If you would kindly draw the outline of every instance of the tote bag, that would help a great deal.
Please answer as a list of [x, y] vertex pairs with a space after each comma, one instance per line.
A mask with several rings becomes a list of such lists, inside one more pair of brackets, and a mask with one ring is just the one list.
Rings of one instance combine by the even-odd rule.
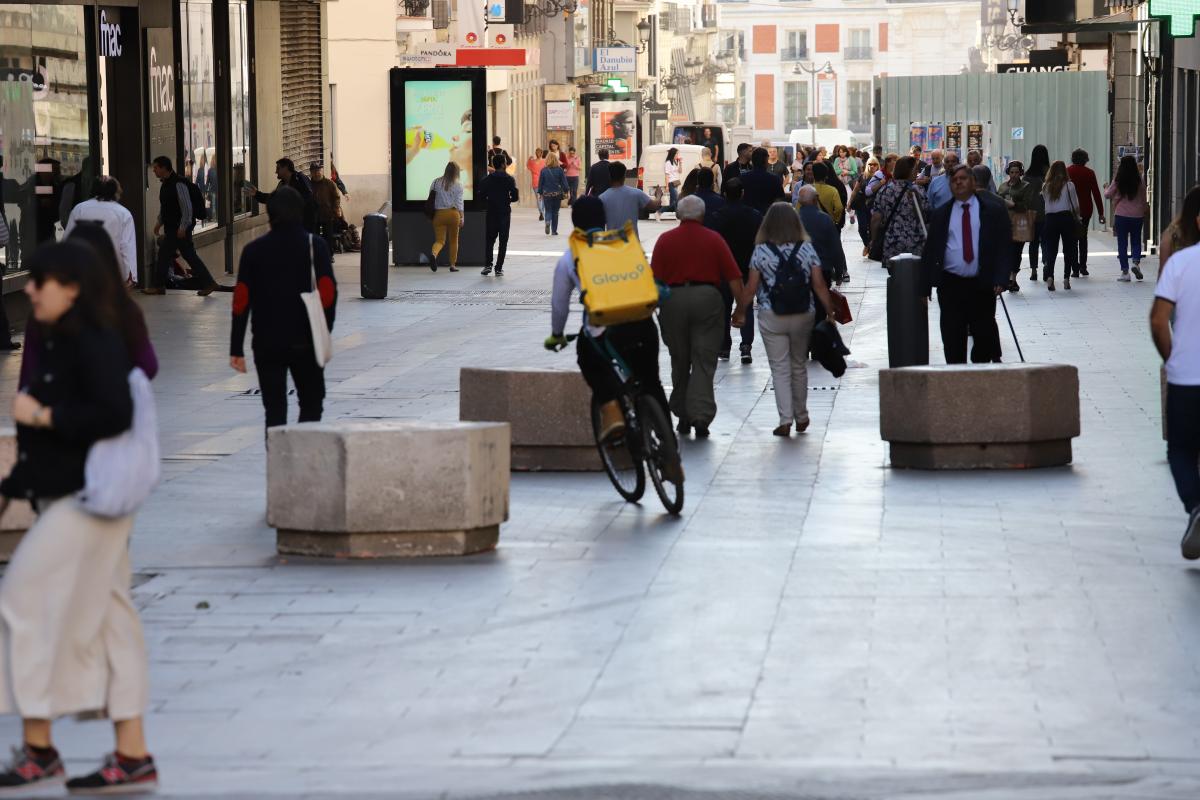
[[1022, 212], [1014, 211], [1009, 211], [1012, 230], [1012, 241], [1020, 243], [1025, 243], [1033, 241], [1036, 219], [1036, 211], [1026, 211]]
[[312, 291], [300, 293], [300, 298], [305, 307], [311, 331], [316, 362], [319, 367], [323, 367], [331, 360], [333, 352], [331, 336], [317, 285], [317, 279], [315, 271], [313, 235], [309, 233], [310, 257], [310, 268]]
[[133, 406], [132, 426], [122, 434], [95, 442], [89, 450], [85, 463], [85, 487], [76, 496], [81, 508], [88, 513], [104, 518], [121, 518], [137, 511], [160, 480], [161, 470], [156, 407], [149, 380], [140, 368], [135, 368], [127, 375]]

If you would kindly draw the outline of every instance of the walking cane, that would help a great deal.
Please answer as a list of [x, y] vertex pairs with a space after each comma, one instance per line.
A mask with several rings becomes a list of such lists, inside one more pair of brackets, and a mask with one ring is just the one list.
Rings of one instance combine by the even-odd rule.
[[1020, 345], [1015, 333], [1015, 329], [1010, 315], [1005, 302], [1003, 292], [999, 296], [1002, 306], [1008, 322], [1012, 336], [1022, 362], [1024, 363], [1025, 361]]

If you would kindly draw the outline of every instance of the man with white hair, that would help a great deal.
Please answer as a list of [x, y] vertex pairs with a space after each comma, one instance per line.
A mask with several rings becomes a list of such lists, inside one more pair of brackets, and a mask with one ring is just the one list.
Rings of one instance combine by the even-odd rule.
[[736, 302], [732, 323], [739, 327], [744, 319], [745, 300], [740, 270], [727, 244], [719, 234], [702, 226], [706, 208], [702, 199], [692, 195], [680, 200], [677, 206], [678, 227], [660, 236], [654, 247], [651, 266], [655, 279], [670, 288], [670, 294], [661, 304], [660, 322], [663, 340], [671, 355], [673, 385], [669, 403], [671, 411], [679, 418], [678, 431], [686, 436], [694, 427], [697, 438], [706, 438], [717, 409], [713, 389], [713, 379], [725, 331], [725, 306], [719, 286], [726, 282]]
[[797, 208], [801, 221], [817, 254], [823, 272], [831, 282], [840, 285], [844, 280], [847, 270], [846, 260], [839, 233], [832, 219], [819, 207], [819, 196], [816, 187], [806, 185], [799, 190]]

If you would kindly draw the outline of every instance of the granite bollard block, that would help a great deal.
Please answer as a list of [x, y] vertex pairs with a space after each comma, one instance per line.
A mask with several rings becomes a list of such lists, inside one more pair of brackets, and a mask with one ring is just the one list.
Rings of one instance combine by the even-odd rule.
[[603, 469], [596, 447], [590, 417], [591, 390], [577, 370], [463, 368], [460, 373], [460, 419], [467, 421], [497, 421], [510, 423], [512, 431], [512, 468], [517, 471], [598, 471]]
[[268, 460], [268, 524], [277, 529], [277, 550], [282, 554], [360, 558], [462, 555], [493, 549], [498, 541], [499, 527], [508, 517], [510, 466], [510, 436], [507, 424], [482, 422], [327, 422], [284, 426], [270, 430]]
[[1080, 434], [1079, 374], [1074, 366], [1045, 364], [981, 364], [920, 366], [880, 370], [880, 436], [890, 444], [891, 466], [924, 469], [1006, 469], [1057, 466], [1070, 463], [1072, 456], [1071, 440]]

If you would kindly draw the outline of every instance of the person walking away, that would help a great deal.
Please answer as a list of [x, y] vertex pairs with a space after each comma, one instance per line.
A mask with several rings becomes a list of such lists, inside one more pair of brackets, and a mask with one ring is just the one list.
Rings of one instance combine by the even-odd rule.
[[[1024, 169], [1022, 162], [1015, 160], [1008, 163], [1008, 180], [1001, 184], [998, 190], [998, 195], [1010, 213], [1010, 225], [1011, 223], [1011, 214], [1026, 214], [1034, 210], [1033, 186], [1023, 179]], [[1013, 240], [1010, 245], [1010, 278], [1007, 290], [1014, 293], [1020, 291], [1018, 280], [1024, 242]], [[1032, 227], [1029, 232], [1034, 233]]]
[[[981, 151], [977, 150], [969, 150], [966, 157], [966, 162], [969, 167], [983, 166], [983, 155]], [[980, 191], [987, 191], [993, 194], [997, 194], [997, 188], [994, 182], [990, 178], [987, 184], [979, 184]]]
[[723, 184], [735, 178], [740, 178], [743, 174], [751, 169], [751, 155], [754, 149], [752, 145], [748, 143], [740, 143], [736, 149], [736, 159], [728, 163], [725, 168], [723, 174]]
[[[500, 136], [493, 136], [491, 145], [486, 154], [486, 158], [488, 166], [488, 172], [491, 173], [498, 170], [503, 171], [507, 171], [508, 167], [512, 165], [513, 159], [501, 145], [502, 141]], [[500, 156], [503, 160], [503, 166], [497, 168], [495, 159]]]
[[478, 196], [486, 205], [486, 262], [481, 274], [487, 276], [493, 271], [493, 252], [498, 238], [499, 249], [495, 262], [495, 275], [499, 278], [502, 274], [511, 225], [511, 206], [520, 200], [515, 179], [506, 170], [506, 164], [502, 156], [493, 156], [492, 170], [480, 184]]
[[432, 221], [434, 234], [434, 239], [430, 252], [421, 254], [421, 263], [427, 263], [432, 271], [437, 271], [439, 254], [444, 247], [449, 250], [449, 271], [455, 272], [459, 271], [456, 265], [459, 245], [459, 233], [464, 224], [464, 211], [463, 188], [460, 179], [460, 168], [456, 162], [449, 161], [442, 176], [431, 183], [430, 191], [434, 196], [434, 216]]
[[950, 173], [959, 163], [958, 154], [952, 151], [943, 155], [943, 173], [933, 177], [927, 189], [927, 195], [931, 209], [937, 209], [951, 202], [952, 198], [952, 192], [950, 186]]
[[[1042, 190], [1050, 165], [1048, 150], [1045, 146], [1040, 144], [1035, 146], [1031, 152], [1029, 164], [1023, 177], [1031, 185], [1034, 195], [1033, 209], [1037, 212], [1035, 220], [1034, 237], [1029, 244], [1029, 254], [1031, 273], [1030, 280], [1036, 282], [1038, 277], [1039, 254], [1044, 236], [1045, 220], [1045, 207]], [[1044, 266], [1044, 252], [1041, 252], [1041, 262]]]
[[540, 175], [545, 166], [546, 161], [545, 152], [540, 148], [535, 148], [534, 155], [527, 160], [527, 168], [530, 173], [531, 183], [531, 187], [535, 195], [539, 221], [544, 221], [544, 207], [542, 198], [538, 190], [540, 183]]
[[[666, 210], [674, 212], [679, 196], [679, 190], [681, 186], [681, 172], [682, 168], [678, 148], [672, 147], [668, 150], [664, 163], [664, 180], [669, 199], [669, 206]], [[656, 212], [656, 221], [661, 221], [661, 208]]]
[[879, 168], [879, 162], [872, 158], [866, 162], [864, 169], [855, 180], [849, 201], [849, 207], [855, 211], [858, 233], [863, 246], [862, 257], [866, 258], [869, 252], [870, 236], [871, 211], [873, 204], [873, 198], [867, 196], [866, 188], [875, 173]]
[[[578, 366], [600, 409], [601, 421], [598, 437], [601, 442], [623, 433], [625, 427], [624, 416], [618, 399], [624, 390], [612, 367], [607, 352], [609, 346], [623, 359], [637, 380], [643, 392], [654, 397], [665, 411], [669, 405], [659, 375], [659, 332], [652, 315], [642, 320], [607, 327], [592, 325], [584, 309], [580, 335], [576, 341]], [[554, 272], [551, 311], [551, 335], [543, 343], [548, 350], [557, 350], [566, 345], [565, 331], [569, 316], [571, 294], [581, 290], [574, 257], [569, 247], [557, 262]], [[572, 222], [576, 230], [584, 232], [606, 229], [605, 208], [598, 197], [587, 195], [579, 198], [572, 210]]]
[[713, 188], [719, 191], [722, 182], [722, 172], [720, 166], [714, 159], [712, 153], [708, 147], [702, 147], [700, 155], [700, 160], [699, 169], [705, 170], [711, 172], [713, 176]]
[[1064, 290], [1071, 290], [1070, 278], [1078, 273], [1077, 257], [1078, 201], [1074, 186], [1068, 179], [1065, 162], [1055, 161], [1051, 166], [1042, 189], [1042, 199], [1046, 215], [1042, 243], [1044, 266], [1044, 277], [1048, 291], [1055, 291], [1054, 274], [1059, 244], [1061, 240], [1064, 256]]
[[1200, 184], [1196, 184], [1185, 196], [1179, 216], [1165, 229], [1161, 237], [1159, 252], [1159, 276], [1161, 277], [1162, 269], [1174, 253], [1200, 242]]
[[697, 438], [706, 438], [717, 410], [713, 389], [713, 379], [724, 330], [722, 318], [725, 308], [718, 285], [727, 282], [736, 302], [732, 324], [740, 326], [744, 321], [744, 296], [740, 271], [729, 248], [719, 234], [702, 226], [705, 209], [703, 201], [695, 196], [681, 199], [677, 211], [680, 225], [659, 237], [654, 247], [651, 266], [655, 279], [669, 287], [671, 292], [660, 304], [661, 336], [670, 353], [672, 368], [672, 390], [669, 407], [679, 420], [677, 431], [686, 436], [694, 427]]
[[1087, 260], [1088, 256], [1088, 239], [1087, 232], [1094, 212], [1098, 212], [1098, 218], [1101, 225], [1105, 225], [1104, 203], [1095, 172], [1087, 166], [1090, 157], [1086, 150], [1078, 148], [1072, 152], [1071, 163], [1067, 168], [1068, 176], [1075, 187], [1078, 199], [1081, 221], [1077, 261], [1080, 275], [1088, 276]]
[[809, 186], [800, 189], [798, 211], [799, 219], [807, 235], [806, 239], [814, 249], [826, 280], [841, 286], [848, 271], [839, 233], [831, 218], [820, 208], [817, 188]]
[[967, 363], [967, 338], [972, 337], [971, 362], [976, 363], [999, 362], [1001, 357], [999, 333], [995, 318], [996, 299], [1008, 285], [1011, 268], [1011, 226], [1005, 206], [996, 195], [986, 191], [978, 191], [972, 169], [959, 164], [951, 175], [954, 202], [935, 211], [930, 221], [930, 235], [923, 254], [923, 265], [930, 282], [929, 293], [936, 286], [940, 313], [940, 328], [946, 364]]
[[611, 185], [611, 176], [609, 158], [609, 151], [605, 148], [598, 148], [597, 153], [597, 161], [589, 167], [585, 190], [588, 195], [599, 196], [606, 192]]
[[990, 168], [982, 164], [971, 167], [973, 175], [975, 179], [977, 187], [980, 187], [980, 191], [986, 191], [991, 194], [996, 195], [998, 194]]
[[659, 208], [659, 201], [651, 197], [641, 190], [626, 184], [627, 168], [622, 162], [604, 162], [609, 169], [610, 179], [610, 188], [598, 197], [604, 206], [607, 223], [612, 230], [621, 230], [627, 222], [632, 223], [635, 235], [638, 231], [639, 216], [642, 211], [653, 212]]
[[321, 162], [313, 161], [310, 166], [310, 178], [317, 215], [317, 233], [325, 241], [332, 260], [335, 249], [336, 229], [340, 215], [341, 208], [340, 195], [336, 185], [323, 175], [323, 168]]
[[716, 219], [725, 202], [723, 197], [714, 190], [715, 176], [711, 170], [700, 168], [696, 171], [696, 190], [693, 195], [703, 200], [706, 209], [703, 223], [708, 229], [716, 230]]
[[[809, 241], [797, 213], [787, 203], [777, 203], [770, 208], [756, 237], [756, 246], [752, 257], [747, 292], [755, 296], [759, 308], [758, 323], [771, 371], [779, 424], [773, 431], [774, 436], [789, 437], [794, 422], [798, 434], [809, 428], [810, 418], [807, 408], [809, 342], [816, 319], [814, 295], [829, 312], [831, 322], [833, 306], [817, 253]], [[802, 197], [815, 198], [815, 189], [806, 186], [801, 193]]]
[[755, 148], [751, 155], [751, 169], [741, 175], [745, 202], [763, 215], [773, 202], [786, 199], [782, 183], [779, 178], [767, 170], [769, 155], [765, 148]]
[[[316, 204], [311, 183], [308, 177], [296, 171], [294, 164], [289, 158], [282, 158], [276, 161], [276, 176], [279, 181], [276, 191], [286, 186], [292, 188], [301, 196], [304, 205], [303, 222], [304, 229], [311, 233], [317, 233], [317, 213]], [[253, 184], [247, 183], [242, 191], [260, 203], [268, 204], [274, 193], [265, 193], [259, 190]]]
[[162, 295], [166, 293], [167, 278], [177, 252], [189, 266], [194, 277], [199, 280], [201, 288], [197, 292], [198, 296], [207, 296], [220, 287], [196, 251], [192, 238], [192, 234], [196, 221], [187, 185], [173, 169], [171, 159], [161, 155], [152, 162], [152, 170], [161, 183], [159, 195], [160, 210], [154, 229], [155, 237], [161, 235], [155, 263], [156, 286], [143, 288], [142, 293], [150, 295]]
[[557, 152], [551, 152], [546, 159], [546, 167], [541, 171], [537, 188], [545, 216], [545, 234], [558, 236], [558, 219], [563, 199], [567, 196], [569, 189], [564, 169], [560, 165], [559, 157]]
[[1178, 495], [1189, 518], [1181, 544], [1182, 556], [1190, 561], [1200, 558], [1200, 245], [1192, 245], [1174, 252], [1161, 271], [1150, 316], [1151, 333], [1156, 347], [1165, 363], [1167, 383], [1166, 411], [1167, 457]]
[[[742, 184], [740, 178], [733, 178], [726, 181], [723, 188], [725, 203], [716, 216], [716, 229], [728, 246], [741, 273], [743, 284], [748, 281], [750, 261], [755, 245], [755, 238], [762, 221], [762, 215], [756, 210], [743, 202]], [[745, 311], [743, 323], [740, 327], [740, 358], [743, 365], [753, 364], [752, 350], [755, 330], [754, 304], [752, 295], [746, 294], [744, 306]], [[726, 333], [723, 347], [726, 352], [732, 348], [731, 324], [732, 320], [732, 293], [722, 294], [726, 305]]]
[[51, 738], [52, 720], [67, 715], [102, 714], [113, 720], [117, 747], [98, 771], [66, 782], [69, 793], [109, 794], [153, 791], [158, 771], [145, 743], [143, 717], [149, 701], [148, 668], [142, 628], [132, 598], [128, 544], [135, 513], [115, 518], [86, 512], [76, 494], [85, 487], [85, 464], [92, 445], [130, 430], [134, 419], [129, 344], [135, 320], [121, 317], [111, 287], [124, 294], [116, 275], [107, 274], [88, 246], [74, 239], [38, 248], [28, 261], [30, 279], [25, 289], [43, 336], [35, 355], [38, 370], [12, 402], [20, 457], [0, 486], [0, 514], [12, 499], [29, 499], [38, 511], [37, 521], [21, 540], [7, 568], [0, 589], [0, 712], [22, 715], [23, 741], [10, 767], [0, 775], [0, 789], [21, 792], [64, 780], [64, 766]]
[[1142, 254], [1142, 236], [1143, 222], [1148, 208], [1146, 183], [1141, 174], [1135, 158], [1131, 156], [1123, 156], [1119, 163], [1116, 175], [1105, 191], [1105, 196], [1114, 201], [1113, 214], [1121, 273], [1117, 281], [1130, 282], [1130, 268], [1129, 253], [1132, 248], [1132, 273], [1140, 282], [1143, 278], [1140, 266]]
[[578, 196], [581, 170], [582, 164], [574, 146], [569, 146], [564, 166], [570, 194], [568, 202], [568, 206], [573, 206]]
[[892, 257], [904, 253], [920, 253], [926, 239], [930, 209], [923, 188], [914, 183], [912, 176], [916, 163], [911, 156], [898, 159], [895, 168], [894, 179], [886, 184], [877, 194], [874, 205], [872, 226], [873, 234], [883, 236], [883, 264], [887, 263]]
[[299, 422], [321, 421], [325, 391], [324, 368], [316, 362], [312, 330], [301, 293], [318, 291], [329, 330], [333, 329], [338, 289], [324, 241], [303, 229], [303, 201], [293, 189], [277, 189], [268, 207], [270, 231], [246, 245], [241, 255], [232, 311], [230, 366], [239, 373], [247, 373], [244, 345], [247, 322], [251, 327], [251, 343], [265, 414], [266, 429], [287, 424], [287, 377], [290, 372], [299, 401]]
[[844, 226], [844, 202], [836, 188], [828, 182], [830, 175], [827, 164], [822, 163], [814, 163], [811, 167], [814, 180], [813, 187], [816, 191], [821, 209], [826, 212], [839, 229]]
[[131, 288], [137, 282], [136, 268], [138, 264], [136, 241], [136, 227], [132, 214], [120, 203], [122, 188], [116, 178], [102, 175], [95, 183], [95, 197], [76, 205], [70, 214], [63, 234], [69, 237], [77, 225], [83, 222], [99, 225], [109, 237], [118, 259], [123, 282]]

